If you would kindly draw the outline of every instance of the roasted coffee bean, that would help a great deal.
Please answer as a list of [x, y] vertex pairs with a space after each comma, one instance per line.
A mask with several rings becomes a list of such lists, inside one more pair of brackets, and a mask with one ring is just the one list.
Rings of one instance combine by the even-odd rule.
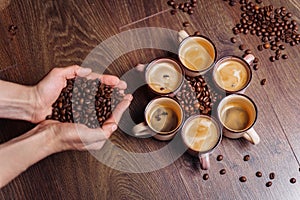
[[239, 46], [240, 51], [241, 50], [245, 50], [246, 48], [246, 46], [242, 44], [242, 45]]
[[266, 184], [266, 187], [271, 187], [272, 186], [272, 182], [270, 181], [269, 180]]
[[247, 180], [248, 179], [244, 176], [242, 176], [239, 178], [240, 182], [246, 182]]
[[270, 59], [271, 62], [274, 62], [276, 60], [275, 56], [271, 56]]
[[269, 177], [272, 181], [275, 177], [275, 174], [276, 173], [272, 172], [269, 174]]
[[184, 28], [185, 27], [189, 27], [190, 25], [190, 23], [186, 21], [186, 22], [183, 23]]
[[257, 47], [259, 51], [262, 51], [264, 49], [263, 46], [264, 45], [258, 45], [258, 47]]
[[283, 59], [287, 59], [289, 57], [285, 54], [283, 54], [282, 57]]
[[258, 177], [262, 177], [262, 173], [259, 171], [257, 172], [256, 173], [257, 178]]
[[223, 159], [223, 155], [218, 155], [217, 157], [217, 161], [222, 161]]
[[245, 161], [249, 161], [250, 159], [250, 155], [245, 155], [243, 160]]
[[233, 37], [229, 40], [233, 43], [236, 43], [237, 41], [235, 37]]
[[261, 81], [261, 85], [265, 85], [266, 83], [266, 79], [262, 79]]
[[209, 178], [209, 173], [208, 175], [207, 173], [203, 175], [203, 180], [208, 180]]
[[290, 183], [295, 184], [296, 182], [296, 178], [291, 178], [290, 181]]
[[254, 66], [253, 64], [253, 69], [255, 70], [259, 70], [257, 69], [259, 68], [257, 64], [255, 64]]
[[178, 12], [175, 10], [176, 9], [172, 10], [169, 12], [173, 15], [174, 15]]
[[226, 169], [221, 169], [220, 172], [221, 176], [222, 175], [226, 174]]

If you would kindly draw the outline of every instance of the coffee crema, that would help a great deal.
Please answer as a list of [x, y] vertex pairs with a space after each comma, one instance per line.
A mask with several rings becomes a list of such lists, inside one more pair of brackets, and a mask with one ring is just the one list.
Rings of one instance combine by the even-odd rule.
[[227, 91], [232, 91], [232, 92], [241, 90], [242, 89], [247, 85], [250, 79], [250, 73], [248, 68], [246, 64], [239, 60], [234, 58], [228, 58], [224, 60], [223, 60], [219, 63], [217, 63], [216, 69], [214, 74], [214, 78], [217, 84], [222, 88]]
[[204, 38], [200, 37], [193, 37], [186, 39], [186, 40], [182, 45], [180, 48], [179, 55], [180, 59], [184, 66], [190, 70], [195, 71], [200, 71], [208, 69], [213, 63], [214, 62], [216, 53], [214, 47], [209, 41]]
[[147, 108], [146, 118], [147, 122], [151, 129], [161, 134], [167, 134], [179, 128], [182, 122], [183, 117], [183, 113], [181, 108], [179, 104], [177, 104], [174, 100], [167, 98], [160, 98], [162, 99], [154, 100], [153, 102], [149, 108], [148, 110]]
[[249, 100], [245, 99], [234, 99], [234, 97], [231, 101], [224, 104], [221, 111], [220, 116], [221, 121], [224, 126], [228, 129], [232, 131], [236, 131], [239, 132], [244, 131], [251, 127], [255, 121], [256, 111]]
[[151, 66], [148, 67], [146, 74], [146, 80], [149, 86], [156, 92], [161, 94], [165, 94], [173, 92], [179, 88], [182, 82], [183, 78], [182, 72], [180, 71], [180, 67], [174, 61], [168, 60], [163, 60], [163, 61], [155, 63], [150, 63]]
[[217, 144], [219, 140], [220, 135], [219, 134], [219, 130], [217, 126], [211, 119], [204, 117], [199, 116], [201, 117], [197, 117], [190, 119], [192, 120], [187, 121], [184, 127], [183, 134], [184, 141], [189, 148], [195, 151], [200, 152], [204, 152], [209, 150], [215, 147]]

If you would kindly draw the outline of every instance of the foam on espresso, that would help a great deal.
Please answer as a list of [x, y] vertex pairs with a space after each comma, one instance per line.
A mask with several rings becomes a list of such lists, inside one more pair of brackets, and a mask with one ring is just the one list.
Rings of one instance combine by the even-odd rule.
[[256, 112], [255, 108], [249, 100], [244, 97], [239, 97], [237, 98], [231, 98], [226, 101], [225, 102], [222, 106], [220, 117], [222, 123], [227, 129], [240, 132], [245, 130], [252, 126], [252, 125], [255, 121]]
[[218, 143], [219, 137], [218, 128], [215, 123], [208, 118], [202, 117], [197, 117], [195, 118], [194, 118], [185, 125], [183, 134], [185, 142], [187, 146], [195, 151], [204, 152], [211, 149]]
[[149, 67], [147, 70], [146, 79], [147, 77], [147, 82], [152, 89], [157, 92], [165, 94], [168, 93], [175, 91], [180, 85], [183, 78], [181, 72], [179, 68], [179, 66], [175, 65], [175, 63], [167, 61], [161, 61], [163, 62], [154, 63], [154, 65]]
[[222, 88], [228, 91], [237, 91], [243, 89], [248, 82], [249, 80], [249, 72], [247, 69], [247, 65], [246, 67], [244, 62], [237, 60], [239, 59], [228, 59], [224, 60], [219, 64], [218, 65], [214, 75], [214, 78], [218, 85]]
[[150, 106], [147, 110], [146, 115], [147, 122], [150, 127], [157, 132], [161, 134], [167, 134], [175, 130], [181, 125], [182, 121], [182, 115], [183, 117], [182, 111], [179, 105], [174, 100], [167, 98], [160, 98], [153, 101]]
[[193, 37], [188, 39], [184, 42], [180, 48], [179, 55], [181, 61], [185, 67], [193, 71], [199, 71], [204, 70], [208, 68], [213, 64], [215, 57], [215, 51], [214, 47], [209, 41], [204, 38], [198, 37]]

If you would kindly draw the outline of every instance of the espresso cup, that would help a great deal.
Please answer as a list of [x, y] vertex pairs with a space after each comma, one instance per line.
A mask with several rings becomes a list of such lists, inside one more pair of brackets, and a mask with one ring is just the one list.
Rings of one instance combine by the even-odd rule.
[[146, 82], [149, 87], [154, 93], [159, 95], [174, 96], [180, 89], [183, 83], [184, 79], [184, 73], [181, 67], [175, 60], [168, 58], [159, 58], [161, 59], [156, 59], [151, 62], [145, 66], [145, 76]]
[[178, 32], [180, 44], [178, 52], [179, 58], [184, 67], [185, 72], [188, 76], [192, 76], [193, 77], [205, 74], [205, 73], [211, 69], [217, 57], [217, 51], [215, 47], [215, 46], [211, 40], [204, 36], [189, 36], [187, 32], [183, 30], [182, 30]]
[[183, 110], [178, 102], [172, 98], [167, 96], [165, 97], [159, 97], [152, 100], [147, 105], [144, 113], [145, 121], [133, 127], [133, 132], [134, 136], [139, 137], [147, 137], [152, 136], [157, 139], [163, 141], [171, 140], [182, 126], [184, 117], [184, 114]]
[[200, 165], [202, 169], [206, 170], [210, 168], [210, 164], [209, 157], [210, 155], [219, 144], [222, 138], [222, 134], [220, 126], [218, 122], [211, 117], [204, 115], [193, 115], [186, 120], [183, 126], [181, 133], [182, 139], [184, 143], [188, 149], [188, 153], [199, 158], [200, 162]]
[[226, 56], [218, 60], [215, 65], [213, 71], [213, 78], [215, 85], [216, 85], [221, 89], [226, 91], [226, 93], [234, 93], [238, 92], [240, 93], [244, 93], [246, 89], [249, 85], [251, 81], [252, 77], [252, 72], [250, 66], [253, 62], [255, 58], [252, 54], [247, 54], [244, 58], [240, 58], [235, 56]]
[[256, 132], [253, 127], [256, 121], [257, 117], [257, 108], [254, 102], [248, 97], [242, 94], [232, 94], [227, 96], [221, 100], [218, 106], [217, 111], [219, 120], [223, 126], [224, 130], [223, 131], [223, 135], [229, 138], [235, 139], [243, 137], [249, 141], [253, 144], [257, 144], [260, 142], [260, 138]]

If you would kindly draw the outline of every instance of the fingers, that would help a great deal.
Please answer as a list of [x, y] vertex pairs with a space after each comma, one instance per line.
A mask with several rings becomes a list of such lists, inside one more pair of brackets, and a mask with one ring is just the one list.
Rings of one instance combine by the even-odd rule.
[[106, 75], [94, 73], [92, 73], [88, 75], [87, 78], [92, 79], [97, 79], [97, 78], [101, 80], [101, 82], [107, 85], [108, 85], [119, 88], [119, 89], [124, 90], [128, 87], [127, 86], [126, 82], [121, 80], [117, 77], [112, 75]]
[[59, 76], [64, 78], [65, 79], [69, 79], [77, 77], [75, 76], [80, 76], [84, 77], [89, 75], [92, 71], [90, 68], [83, 68], [77, 65], [74, 65], [70, 66], [62, 68], [55, 68], [51, 71], [56, 75], [54, 76]]
[[122, 116], [125, 111], [129, 106], [133, 98], [131, 94], [126, 94], [123, 99], [116, 107], [113, 112], [111, 117], [108, 119], [106, 121], [103, 125], [102, 128], [103, 130], [108, 131], [112, 123], [113, 124], [118, 124]]

